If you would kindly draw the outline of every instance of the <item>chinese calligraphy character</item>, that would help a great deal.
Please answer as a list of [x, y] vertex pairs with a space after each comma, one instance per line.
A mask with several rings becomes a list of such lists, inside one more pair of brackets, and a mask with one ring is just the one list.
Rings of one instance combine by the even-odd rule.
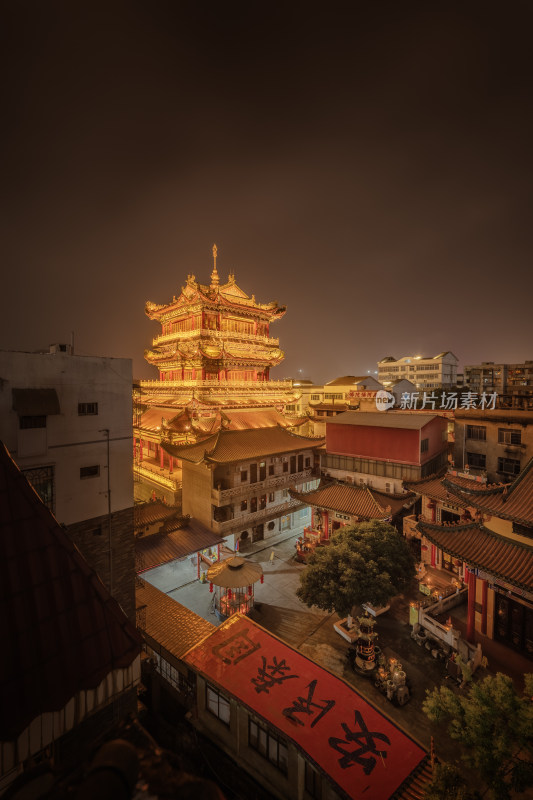
[[416, 409], [417, 401], [419, 394], [418, 392], [410, 393], [405, 392], [401, 394], [400, 403], [400, 409]]
[[253, 642], [248, 636], [248, 629], [245, 629], [241, 632], [235, 634], [212, 648], [213, 655], [221, 659], [224, 663], [234, 665], [240, 661], [253, 653], [261, 647], [260, 642]]
[[497, 392], [489, 394], [482, 392], [480, 400], [480, 407], [483, 411], [483, 409], [494, 410], [495, 408], [497, 396]]
[[[346, 723], [342, 723], [342, 727], [345, 733], [345, 739], [330, 737], [329, 744], [332, 748], [343, 754], [339, 760], [339, 764], [343, 770], [355, 763], [362, 765], [365, 775], [369, 775], [373, 770], [377, 762], [373, 755], [379, 755], [382, 759], [387, 757], [387, 751], [377, 749], [374, 739], [380, 739], [390, 745], [390, 739], [383, 733], [369, 731], [360, 712], [355, 709], [355, 724], [359, 726], [360, 732], [350, 730]], [[349, 746], [349, 742], [355, 742], [357, 746], [351, 750]]]
[[285, 658], [278, 662], [276, 655], [272, 659], [273, 664], [267, 665], [267, 658], [262, 656], [263, 666], [258, 668], [258, 674], [256, 678], [252, 678], [251, 681], [255, 686], [255, 691], [258, 693], [264, 692], [269, 693], [269, 691], [274, 685], [279, 684], [288, 679], [300, 677], [293, 674], [291, 675], [283, 674], [290, 671], [290, 667], [285, 663]]
[[427, 394], [424, 390], [423, 395], [422, 405], [421, 407], [422, 409], [426, 408], [427, 403], [431, 404], [431, 409], [435, 411], [435, 403], [437, 400], [437, 395], [433, 392]]
[[465, 409], [475, 409], [478, 395], [474, 392], [469, 391], [461, 393], [461, 403], [460, 408]]
[[451, 392], [447, 393], [443, 391], [441, 400], [441, 404], [440, 408], [446, 410], [457, 410], [458, 399], [457, 392]]
[[309, 715], [313, 715], [312, 707], [316, 709], [320, 709], [320, 713], [314, 719], [310, 727], [314, 727], [317, 723], [327, 712], [333, 708], [335, 704], [335, 700], [321, 700], [322, 704], [313, 702], [314, 693], [316, 688], [317, 680], [314, 680], [305, 688], [309, 689], [307, 698], [299, 696], [293, 702], [292, 706], [284, 709], [283, 712], [284, 716], [300, 725], [304, 725], [303, 721], [293, 715], [300, 713]]

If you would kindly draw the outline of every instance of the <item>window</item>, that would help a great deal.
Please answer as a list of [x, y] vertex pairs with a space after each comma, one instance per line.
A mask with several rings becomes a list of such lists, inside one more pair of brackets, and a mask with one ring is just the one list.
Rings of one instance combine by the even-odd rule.
[[310, 468], [311, 462], [310, 457], [306, 457], [305, 460], [305, 469]]
[[466, 428], [466, 437], [470, 439], [481, 441], [486, 441], [486, 430], [485, 426], [467, 425]]
[[206, 709], [225, 724], [229, 727], [230, 721], [230, 704], [227, 698], [226, 698], [210, 685], [206, 684]]
[[88, 403], [78, 403], [78, 416], [89, 415], [98, 415], [98, 402], [90, 402]]
[[287, 498], [288, 496], [288, 491], [287, 489], [283, 489], [282, 492], [282, 496], [283, 498]]
[[274, 465], [269, 465], [268, 472], [269, 476], [273, 476], [275, 473], [275, 469]]
[[26, 415], [19, 417], [19, 428], [23, 429], [46, 428], [46, 415]]
[[518, 475], [520, 472], [520, 460], [500, 457], [498, 460], [498, 472], [510, 475]]
[[53, 512], [55, 500], [54, 493], [54, 466], [46, 466], [22, 470], [20, 471], [27, 479], [39, 496], [45, 505]]
[[321, 797], [320, 775], [306, 760], [305, 765], [305, 790], [311, 797], [317, 800]]
[[262, 510], [266, 508], [267, 500], [266, 494], [260, 496], [260, 509]]
[[296, 405], [292, 404], [291, 405], [287, 405], [285, 409], [287, 411], [295, 411], [296, 409]]
[[283, 473], [288, 472], [289, 465], [288, 462], [284, 462], [283, 465]]
[[429, 440], [430, 439], [426, 438], [421, 440], [421, 453], [425, 453], [428, 452], [429, 448]]
[[276, 767], [283, 773], [287, 774], [288, 770], [288, 756], [286, 743], [280, 738], [266, 728], [249, 718], [249, 746], [256, 751]]
[[506, 429], [498, 428], [498, 442], [501, 443], [515, 445], [521, 445], [521, 431], [517, 429]]
[[94, 466], [80, 467], [80, 479], [96, 477], [100, 475], [100, 465], [92, 465]]
[[241, 511], [246, 511], [247, 509], [247, 500], [242, 500], [241, 503]]
[[320, 394], [312, 394], [310, 399], [313, 401], [319, 401], [320, 399]]
[[274, 502], [275, 498], [275, 494], [276, 493], [273, 492], [269, 493], [268, 499], [270, 503]]
[[248, 478], [248, 474], [247, 470], [241, 470], [240, 476], [241, 482], [246, 482]]
[[467, 452], [466, 457], [467, 463], [470, 467], [478, 469], [486, 469], [486, 455], [481, 453], [473, 453]]
[[254, 513], [257, 511], [257, 497], [252, 497], [250, 503], [250, 510], [253, 514]]

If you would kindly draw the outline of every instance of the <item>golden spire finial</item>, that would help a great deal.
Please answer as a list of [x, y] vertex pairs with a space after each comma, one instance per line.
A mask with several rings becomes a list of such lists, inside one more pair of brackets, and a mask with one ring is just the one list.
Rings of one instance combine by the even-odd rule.
[[216, 244], [214, 244], [212, 250], [214, 262], [214, 266], [213, 271], [211, 275], [211, 286], [213, 287], [218, 286], [219, 282], [219, 278], [216, 265], [217, 253], [218, 252]]

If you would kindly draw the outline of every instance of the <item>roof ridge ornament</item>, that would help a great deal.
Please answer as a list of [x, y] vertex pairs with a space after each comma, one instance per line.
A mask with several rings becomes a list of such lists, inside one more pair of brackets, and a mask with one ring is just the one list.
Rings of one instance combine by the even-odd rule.
[[216, 264], [218, 249], [215, 243], [212, 249], [214, 265], [213, 270], [211, 276], [211, 289], [217, 289], [220, 282]]

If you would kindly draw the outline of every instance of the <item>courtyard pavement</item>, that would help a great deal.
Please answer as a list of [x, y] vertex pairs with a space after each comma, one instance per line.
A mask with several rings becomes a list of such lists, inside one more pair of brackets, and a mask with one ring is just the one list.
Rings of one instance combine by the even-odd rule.
[[[433, 737], [437, 758], [453, 763], [464, 770], [460, 746], [448, 737], [443, 727], [431, 724], [421, 708], [427, 691], [444, 683], [460, 693], [457, 683], [448, 677], [444, 662], [432, 657], [430, 652], [413, 641], [408, 620], [410, 600], [416, 599], [417, 586], [413, 584], [413, 595], [399, 596], [393, 600], [389, 611], [379, 617], [375, 630], [378, 634], [377, 642], [386, 658], [395, 657], [403, 665], [411, 695], [410, 701], [403, 708], [393, 704], [375, 687], [373, 680], [353, 671], [347, 660], [348, 643], [332, 628], [339, 616], [314, 608], [309, 608], [298, 599], [295, 594], [304, 565], [294, 559], [296, 540], [301, 533], [290, 531], [251, 545], [241, 555], [261, 564], [264, 574], [264, 583], [255, 585], [255, 607], [251, 616], [259, 624], [354, 687], [358, 692], [429, 751]], [[168, 565], [159, 574], [154, 570], [142, 575], [179, 602], [215, 625], [220, 624], [212, 610], [213, 596], [209, 591], [209, 584], [191, 580], [178, 588], [169, 589], [178, 577], [187, 578], [187, 567], [182, 567], [182, 573]], [[480, 668], [476, 674], [476, 681], [490, 673]]]

